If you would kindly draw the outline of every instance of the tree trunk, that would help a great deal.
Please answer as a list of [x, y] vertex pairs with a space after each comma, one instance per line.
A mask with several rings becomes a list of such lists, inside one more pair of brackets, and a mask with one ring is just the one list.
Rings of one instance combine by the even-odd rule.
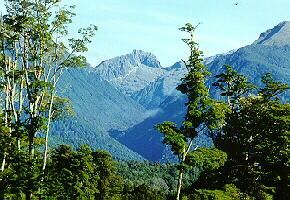
[[34, 133], [28, 133], [30, 134], [29, 137], [29, 155], [31, 160], [35, 159], [34, 158]]
[[182, 165], [184, 164], [186, 157], [190, 150], [193, 143], [193, 138], [192, 138], [189, 143], [185, 151], [185, 148], [182, 154], [182, 158], [180, 162], [180, 167], [178, 179], [177, 189], [177, 193], [176, 200], [179, 200], [180, 199], [180, 195], [182, 186], [182, 181], [183, 177], [184, 169]]
[[178, 182], [177, 189], [177, 193], [176, 200], [180, 200], [180, 195], [182, 186], [183, 172], [184, 171], [182, 167], [179, 172]]
[[3, 172], [5, 168], [6, 158], [7, 154], [6, 156], [6, 152], [4, 152], [4, 155], [2, 161], [1, 168], [1, 172]]
[[51, 95], [50, 105], [49, 110], [48, 119], [47, 128], [45, 136], [45, 148], [44, 153], [43, 164], [42, 171], [43, 169], [43, 173], [46, 167], [47, 162], [48, 146], [48, 141], [51, 122], [52, 114], [52, 110], [54, 98], [55, 92], [53, 91]]

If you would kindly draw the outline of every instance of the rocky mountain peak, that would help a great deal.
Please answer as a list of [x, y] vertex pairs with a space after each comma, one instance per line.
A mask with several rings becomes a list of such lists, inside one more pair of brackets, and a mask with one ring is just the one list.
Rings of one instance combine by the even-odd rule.
[[102, 62], [96, 67], [97, 71], [101, 70], [108, 70], [113, 68], [113, 70], [122, 70], [122, 68], [130, 68], [130, 66], [137, 66], [144, 65], [148, 67], [158, 68], [162, 68], [160, 62], [159, 62], [154, 54], [140, 50], [133, 50], [133, 52], [128, 54], [116, 57]]
[[135, 50], [137, 49], [133, 50], [132, 54], [131, 54], [136, 60], [142, 64], [147, 66], [150, 67], [157, 68], [161, 68], [161, 64], [160, 63], [157, 59], [155, 55], [149, 52], [145, 52], [141, 50]]
[[274, 28], [270, 29], [263, 33], [261, 33], [259, 39], [254, 42], [253, 44], [259, 44], [275, 46], [281, 46], [290, 45], [290, 21], [284, 21], [275, 26]]
[[159, 61], [157, 60], [156, 56], [151, 53], [140, 50], [133, 50], [132, 53], [110, 59], [111, 60], [104, 61], [95, 68], [95, 72], [103, 78], [112, 84], [118, 89], [127, 95], [131, 95], [133, 93], [142, 89], [150, 83], [154, 81], [163, 73], [164, 69], [161, 65]]

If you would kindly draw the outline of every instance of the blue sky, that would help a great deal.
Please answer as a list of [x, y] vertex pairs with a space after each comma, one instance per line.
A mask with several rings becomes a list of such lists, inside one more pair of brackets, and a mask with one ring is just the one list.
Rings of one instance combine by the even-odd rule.
[[[180, 0], [69, 0], [64, 0], [65, 3], [76, 5], [74, 24], [69, 27], [73, 33], [79, 28], [91, 24], [97, 25], [99, 29], [87, 55], [89, 62], [94, 66], [103, 60], [124, 54], [129, 53], [134, 49], [140, 49], [154, 53], [161, 62], [162, 66], [168, 66], [181, 59], [186, 58], [188, 54], [186, 46], [181, 42], [182, 34], [177, 28], [188, 22], [193, 24], [202, 23], [198, 28], [196, 34], [198, 42], [202, 51], [204, 51], [205, 56], [209, 56], [224, 52], [244, 46], [251, 43], [259, 37], [259, 34], [283, 21], [290, 21], [290, 0]], [[234, 4], [238, 1], [238, 5]]]

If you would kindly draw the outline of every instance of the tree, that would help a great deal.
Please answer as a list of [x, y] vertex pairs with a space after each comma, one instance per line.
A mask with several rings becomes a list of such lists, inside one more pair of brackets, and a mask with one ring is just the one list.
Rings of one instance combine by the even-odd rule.
[[[290, 86], [288, 85], [274, 80], [270, 74], [267, 74], [262, 77], [262, 82], [265, 86], [258, 92], [259, 102], [255, 105], [259, 107], [260, 112], [257, 118], [262, 118], [263, 122], [260, 126], [260, 133], [263, 134], [256, 145], [257, 161], [265, 174], [272, 174], [272, 177], [277, 180], [275, 199], [281, 199], [285, 200], [290, 198], [289, 194], [290, 188], [289, 189], [290, 157], [290, 103], [282, 103], [279, 95], [286, 91]], [[272, 180], [265, 182], [268, 185], [272, 185]]]
[[202, 53], [198, 48], [197, 44], [194, 39], [194, 33], [197, 28], [188, 23], [179, 30], [184, 31], [190, 35], [190, 38], [182, 39], [190, 49], [190, 55], [188, 61], [184, 61], [188, 72], [181, 80], [181, 84], [177, 88], [181, 93], [186, 95], [188, 99], [187, 105], [187, 111], [184, 122], [179, 129], [176, 124], [172, 122], [165, 122], [156, 126], [157, 130], [164, 135], [163, 143], [170, 146], [172, 151], [179, 159], [179, 173], [176, 199], [179, 200], [182, 186], [182, 182], [188, 156], [190, 152], [196, 150], [193, 147], [194, 139], [198, 134], [210, 129], [219, 128], [222, 123], [223, 112], [227, 106], [210, 98], [208, 89], [205, 84], [207, 76], [210, 74], [202, 62]]
[[[72, 22], [71, 18], [75, 15], [72, 11], [73, 7], [59, 7], [61, 0], [6, 0], [6, 6], [7, 14], [1, 16], [0, 27], [0, 71], [1, 87], [3, 119], [5, 125], [8, 131], [6, 142], [2, 152], [1, 173], [5, 173], [5, 171], [12, 167], [10, 160], [15, 159], [14, 155], [18, 155], [18, 159], [26, 159], [21, 163], [26, 164], [26, 174], [16, 171], [20, 178], [25, 174], [27, 181], [25, 188], [26, 198], [31, 200], [33, 191], [40, 187], [38, 179], [43, 179], [43, 175], [46, 167], [47, 160], [49, 133], [49, 128], [52, 120], [60, 113], [57, 109], [67, 105], [56, 94], [56, 86], [64, 70], [69, 67], [78, 67], [86, 65], [86, 59], [80, 54], [87, 50], [86, 45], [94, 34], [97, 28], [93, 25], [85, 29], [80, 29], [81, 39], [75, 39], [73, 38], [68, 40], [68, 46], [65, 45], [64, 40], [68, 33], [67, 29], [67, 25]], [[42, 155], [37, 155], [37, 151], [39, 146], [43, 146], [44, 151]], [[56, 100], [59, 106], [56, 106]], [[5, 191], [2, 187], [0, 190]]]
[[118, 196], [118, 194], [121, 194], [123, 190], [123, 181], [121, 177], [122, 176], [117, 175], [117, 172], [116, 163], [112, 158], [112, 157], [108, 152], [102, 151], [97, 151], [93, 153], [93, 156], [94, 162], [96, 166], [96, 174], [98, 174], [100, 178], [98, 181], [98, 185], [99, 193], [96, 193], [95, 198], [96, 199], [102, 200], [109, 199], [113, 199], [114, 196]]
[[127, 200], [135, 199], [142, 200], [162, 200], [166, 199], [166, 197], [163, 192], [164, 191], [159, 191], [151, 188], [145, 184], [142, 185], [136, 186], [135, 186], [133, 190], [128, 194], [123, 195], [122, 199]]
[[210, 190], [202, 189], [196, 190], [194, 194], [193, 195], [189, 195], [189, 198], [187, 199], [198, 200], [206, 200], [210, 199], [217, 200], [227, 200], [238, 199], [251, 200], [252, 198], [245, 194], [241, 193], [239, 189], [234, 186], [229, 184], [230, 185], [225, 185], [223, 189], [221, 190]]
[[49, 197], [53, 197], [57, 199], [93, 199], [100, 191], [98, 188], [98, 181], [100, 178], [96, 172], [97, 166], [94, 162], [93, 153], [89, 146], [84, 145], [80, 147], [77, 151], [73, 151], [70, 146], [61, 145], [52, 152], [48, 170], [48, 177], [45, 181], [47, 189], [46, 194]]
[[220, 74], [215, 76], [218, 80], [212, 84], [214, 86], [221, 91], [220, 95], [224, 97], [226, 97], [228, 105], [231, 107], [236, 104], [237, 100], [244, 95], [252, 91], [255, 87], [252, 83], [248, 82], [247, 78], [236, 71], [229, 65], [224, 65], [225, 69], [225, 71]]
[[[262, 79], [265, 87], [260, 89], [257, 95], [246, 95], [246, 93], [239, 95], [240, 88], [246, 85], [251, 86], [245, 79], [241, 82], [233, 80], [243, 75], [239, 75], [232, 69], [228, 70], [218, 76], [219, 80], [218, 85], [228, 86], [227, 79], [220, 79], [227, 76], [229, 71], [233, 74], [236, 74], [231, 81], [236, 84], [235, 89], [225, 95], [236, 100], [232, 102], [231, 111], [227, 115], [225, 125], [216, 137], [215, 142], [216, 147], [224, 151], [228, 154], [228, 160], [225, 165], [224, 171], [222, 175], [224, 182], [236, 184], [243, 191], [258, 198], [266, 198], [266, 187], [276, 187], [276, 193], [277, 199], [288, 199], [288, 181], [289, 167], [287, 163], [289, 162], [289, 132], [290, 116], [289, 103], [282, 103], [278, 96], [290, 87], [285, 84], [274, 81], [270, 74], [266, 74]], [[253, 87], [248, 87], [243, 91], [249, 91]], [[221, 88], [223, 93], [229, 90]]]

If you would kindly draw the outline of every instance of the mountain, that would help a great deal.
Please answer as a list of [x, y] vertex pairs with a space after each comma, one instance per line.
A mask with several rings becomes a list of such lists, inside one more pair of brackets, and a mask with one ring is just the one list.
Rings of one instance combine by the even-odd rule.
[[153, 54], [149, 53], [139, 50], [134, 50], [132, 53], [114, 58], [106, 61], [104, 61], [95, 68], [95, 72], [97, 73], [104, 79], [114, 86], [120, 91], [124, 94], [131, 96], [135, 92], [139, 91], [158, 78], [164, 71], [164, 70], [157, 59]]
[[113, 138], [109, 136], [108, 131], [111, 129], [125, 130], [134, 125], [143, 121], [146, 110], [140, 105], [130, 98], [124, 95], [99, 76], [91, 66], [83, 69], [70, 69], [65, 72], [58, 86], [58, 94], [68, 98], [71, 100], [76, 116], [64, 121], [56, 122], [53, 126], [53, 131], [52, 131], [54, 139], [53, 143], [59, 143], [59, 141], [77, 146], [86, 143], [95, 148], [100, 148], [105, 149], [113, 153], [118, 159], [143, 159], [141, 156], [126, 147]]
[[[282, 47], [274, 46], [257, 44], [253, 44], [239, 49], [235, 53], [224, 56], [217, 57], [215, 60], [208, 64], [208, 66], [213, 75], [221, 74], [224, 64], [229, 64], [240, 73], [245, 75], [249, 80], [258, 86], [262, 86], [261, 77], [266, 73], [271, 73], [275, 79], [286, 83], [290, 84], [290, 45], [280, 46]], [[284, 100], [289, 99], [290, 95], [290, 91], [288, 90], [283, 97]], [[218, 98], [217, 91], [212, 93], [214, 97]], [[212, 82], [215, 80], [209, 80]]]
[[164, 121], [174, 121], [180, 123], [182, 119], [180, 116], [183, 116], [185, 112], [185, 106], [184, 108], [185, 99], [176, 97], [167, 97], [166, 101], [163, 102], [158, 111], [153, 115], [142, 122], [125, 131], [113, 130], [110, 132], [112, 136], [116, 138], [120, 142], [144, 157], [145, 158], [154, 161], [158, 161], [163, 157], [165, 151], [164, 146], [162, 142], [161, 134], [157, 132], [154, 128], [155, 125]]
[[181, 95], [174, 89], [178, 84], [179, 80], [184, 74], [186, 70], [184, 65], [180, 62], [175, 63], [173, 66], [166, 68], [161, 66], [160, 62], [157, 60], [156, 56], [151, 53], [145, 52], [141, 50], [134, 50], [132, 53], [117, 57], [104, 61], [95, 68], [95, 72], [100, 76], [107, 81], [124, 94], [131, 97], [145, 108], [150, 109], [157, 109], [163, 101], [169, 96], [177, 96]]
[[[163, 101], [169, 96], [180, 96], [181, 94], [180, 92], [176, 90], [176, 88], [180, 82], [180, 79], [186, 74], [187, 70], [183, 62], [179, 61], [170, 67], [166, 68], [160, 76], [141, 90], [136, 92], [131, 95], [131, 97], [146, 108], [149, 109], [154, 109], [158, 108]], [[233, 50], [224, 54], [221, 54], [210, 57], [204, 59], [204, 63], [206, 64], [210, 63], [217, 57], [234, 53], [237, 50]]]
[[[185, 115], [186, 107], [185, 108], [186, 98], [183, 96], [169, 96], [160, 106], [159, 110], [152, 116], [146, 119], [142, 122], [125, 131], [121, 131], [113, 130], [110, 132], [112, 137], [116, 138], [120, 142], [150, 161], [159, 162], [167, 162], [175, 159], [169, 150], [162, 143], [162, 135], [157, 131], [154, 128], [155, 125], [162, 123], [165, 121], [171, 121], [181, 125], [184, 115]], [[212, 143], [210, 139], [204, 135], [200, 135], [195, 139], [195, 144], [201, 146], [212, 146]]]
[[[266, 32], [268, 36], [264, 33], [257, 41], [252, 44], [230, 52], [225, 54], [218, 55], [204, 61], [212, 74], [211, 78], [208, 82], [209, 87], [215, 80], [214, 76], [221, 73], [225, 64], [229, 64], [240, 73], [248, 77], [248, 79], [257, 85], [262, 87], [261, 78], [265, 73], [270, 73], [278, 80], [290, 84], [290, 41], [285, 33], [289, 30], [289, 22], [283, 22], [278, 25], [279, 29], [274, 27]], [[153, 103], [153, 107], [159, 104], [151, 99], [159, 100], [164, 99], [159, 108], [159, 112], [139, 124], [132, 127], [126, 131], [119, 132], [114, 132], [113, 136], [122, 143], [149, 160], [160, 161], [168, 156], [165, 146], [161, 144], [162, 139], [159, 133], [153, 129], [154, 125], [166, 121], [173, 121], [179, 123], [183, 120], [185, 108], [184, 104], [185, 100], [183, 96], [179, 94], [167, 97], [165, 96], [171, 92], [166, 93], [164, 81], [167, 79], [173, 84], [170, 85], [175, 87], [185, 70], [181, 63], [173, 65], [172, 69], [168, 68], [166, 73], [154, 82], [150, 84], [138, 93], [139, 103], [143, 101], [146, 106], [151, 107], [145, 103]], [[201, 136], [197, 142], [200, 145], [207, 145], [210, 143], [208, 138]], [[290, 91], [288, 91], [283, 96], [284, 101], [289, 101], [290, 97]], [[217, 99], [221, 98], [216, 90], [213, 89], [212, 96]], [[180, 69], [171, 74], [179, 65]]]
[[[254, 42], [250, 45], [241, 48], [232, 53], [222, 56], [218, 56], [207, 65], [214, 76], [222, 72], [224, 64], [229, 64], [240, 73], [245, 75], [249, 80], [258, 86], [262, 86], [261, 77], [266, 73], [271, 73], [275, 79], [286, 83], [290, 84], [290, 22], [285, 21], [280, 23], [273, 28], [268, 30], [260, 35], [259, 39]], [[285, 100], [289, 99], [290, 95], [290, 91], [288, 91], [281, 97]], [[214, 96], [217, 97], [217, 93], [213, 93]]]
[[[157, 109], [164, 100], [169, 96], [180, 96], [180, 93], [175, 89], [179, 82], [186, 72], [185, 65], [181, 62], [177, 62], [173, 65], [166, 68], [161, 66], [160, 63], [153, 54], [139, 50], [134, 50], [132, 53], [105, 61], [96, 67], [96, 73], [113, 85], [116, 88], [126, 95], [131, 97], [145, 108], [150, 109]], [[209, 62], [217, 56], [213, 56], [205, 59], [205, 62]], [[231, 53], [232, 51], [226, 54]]]
[[[70, 99], [76, 113], [75, 117], [54, 123], [52, 132], [53, 134], [51, 144], [68, 143], [76, 147], [84, 143], [88, 143], [94, 147], [109, 150], [117, 159], [132, 159], [139, 160], [146, 159], [156, 161], [165, 161], [173, 158], [167, 148], [161, 143], [162, 139], [161, 134], [154, 130], [154, 125], [170, 120], [180, 124], [184, 117], [186, 99], [175, 89], [186, 72], [186, 68], [182, 62], [178, 62], [167, 68], [163, 67], [153, 54], [135, 49], [132, 53], [114, 58], [103, 62], [95, 68], [89, 67], [82, 69], [73, 69], [66, 71], [58, 87], [59, 94]], [[224, 64], [230, 64], [239, 72], [245, 75], [257, 85], [261, 86], [260, 77], [268, 71], [277, 79], [290, 84], [290, 55], [289, 22], [283, 22], [260, 35], [259, 39], [252, 44], [227, 53], [206, 58], [204, 62], [212, 73], [212, 77], [222, 72]], [[202, 134], [195, 143], [199, 145], [210, 145], [211, 141]], [[221, 99], [217, 91], [213, 90], [212, 94], [214, 98]], [[289, 100], [290, 92], [283, 96], [285, 101]], [[210, 86], [214, 79], [212, 78], [206, 83]]]
[[275, 46], [282, 46], [289, 45], [290, 43], [290, 21], [285, 21], [280, 23], [273, 28], [268, 30], [260, 35], [259, 39], [254, 42], [253, 44], [259, 44]]
[[124, 95], [112, 86], [95, 72], [93, 68], [87, 68], [83, 69], [73, 69], [66, 71], [59, 84], [59, 93], [72, 100], [74, 110], [80, 116], [91, 123], [97, 124], [99, 129], [106, 131], [112, 128], [125, 129], [143, 120], [144, 118], [142, 114], [145, 113], [145, 109], [129, 97]]
[[162, 75], [157, 79], [149, 84], [141, 90], [136, 92], [131, 97], [146, 108], [151, 109], [155, 109], [159, 107], [160, 107], [160, 105], [167, 97], [172, 96], [180, 96], [181, 94], [180, 92], [175, 89], [180, 81], [180, 80], [184, 75], [186, 73], [186, 69], [183, 63], [182, 62], [178, 62], [173, 65], [174, 66], [169, 67], [164, 70]]

